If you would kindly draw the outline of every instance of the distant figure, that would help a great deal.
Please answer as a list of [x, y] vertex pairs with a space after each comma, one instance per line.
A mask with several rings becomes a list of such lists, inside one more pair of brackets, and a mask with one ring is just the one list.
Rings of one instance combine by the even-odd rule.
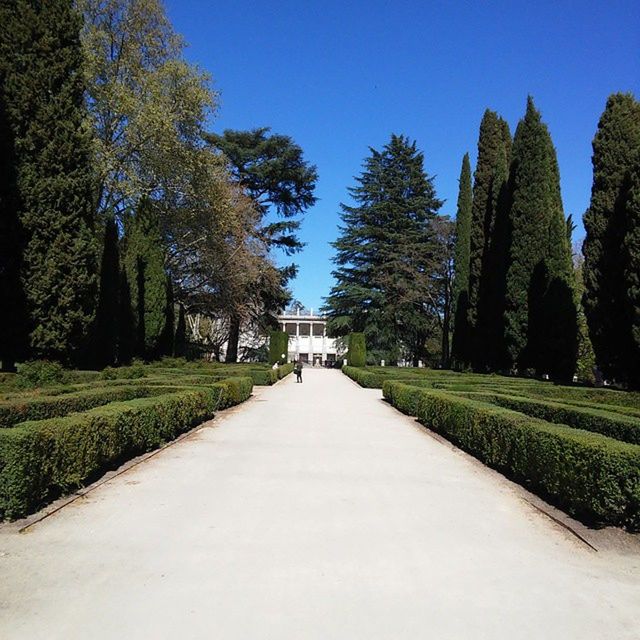
[[272, 369], [274, 370], [278, 370], [279, 366], [277, 362], [273, 364]]
[[302, 383], [302, 373], [303, 365], [301, 361], [300, 360], [296, 362], [295, 370], [296, 378], [296, 382]]

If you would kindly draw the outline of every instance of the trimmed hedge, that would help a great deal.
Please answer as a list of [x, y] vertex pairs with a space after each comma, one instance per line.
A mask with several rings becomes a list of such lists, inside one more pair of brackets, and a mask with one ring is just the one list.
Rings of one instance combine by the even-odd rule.
[[383, 381], [383, 376], [377, 373], [373, 373], [364, 369], [359, 368], [348, 365], [342, 366], [342, 372], [359, 384], [361, 386], [365, 388], [378, 388], [382, 387]]
[[[272, 365], [276, 363], [281, 365], [286, 363], [288, 352], [289, 335], [283, 331], [270, 331], [269, 348], [269, 363]], [[284, 358], [281, 357], [284, 353]]]
[[282, 379], [293, 372], [294, 368], [294, 363], [287, 363], [278, 367], [277, 374], [279, 379]]
[[438, 391], [430, 391], [388, 381], [383, 390], [385, 397], [400, 410], [417, 416], [422, 423], [440, 433], [487, 464], [501, 471], [576, 516], [592, 522], [622, 526], [634, 531], [640, 529], [640, 446], [624, 443], [604, 436], [550, 423], [504, 408]]
[[153, 449], [212, 416], [222, 392], [222, 388], [184, 390], [152, 398], [144, 398], [114, 403], [84, 412], [47, 420], [21, 423], [13, 428], [0, 431], [0, 516], [13, 519], [23, 516], [60, 495], [74, 489], [127, 459]]
[[75, 392], [50, 396], [39, 396], [19, 398], [0, 403], [0, 428], [8, 428], [20, 422], [31, 420], [40, 420], [55, 417], [61, 417], [73, 412], [82, 411], [116, 401], [121, 401], [163, 393], [163, 391], [140, 385], [141, 386], [114, 386], [105, 388], [87, 389]]
[[350, 333], [348, 340], [348, 365], [355, 367], [362, 367], [366, 366], [366, 359], [367, 355], [366, 350], [366, 342], [364, 333]]
[[249, 377], [232, 377], [212, 384], [212, 388], [220, 388], [222, 391], [219, 402], [218, 408], [222, 409], [242, 403], [250, 397], [253, 389], [253, 380]]

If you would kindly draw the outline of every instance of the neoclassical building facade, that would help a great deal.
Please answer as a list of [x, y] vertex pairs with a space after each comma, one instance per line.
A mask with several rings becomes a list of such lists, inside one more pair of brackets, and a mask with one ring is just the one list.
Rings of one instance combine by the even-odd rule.
[[288, 362], [297, 360], [314, 365], [330, 365], [337, 361], [343, 353], [336, 340], [327, 336], [326, 325], [326, 319], [320, 315], [314, 315], [312, 310], [296, 308], [278, 316], [281, 329], [289, 335], [288, 352]]

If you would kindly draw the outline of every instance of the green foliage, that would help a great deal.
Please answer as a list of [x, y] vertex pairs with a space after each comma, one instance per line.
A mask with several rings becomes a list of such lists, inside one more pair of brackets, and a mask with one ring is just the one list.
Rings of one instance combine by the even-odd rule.
[[115, 220], [110, 219], [106, 222], [100, 274], [100, 281], [98, 303], [96, 313], [93, 341], [94, 365], [98, 368], [114, 365], [118, 360], [118, 347], [119, 327], [117, 310], [120, 304], [120, 265], [118, 232]]
[[390, 362], [394, 362], [405, 353], [416, 360], [422, 355], [426, 338], [435, 320], [433, 311], [423, 303], [429, 298], [432, 273], [440, 266], [436, 259], [433, 221], [442, 203], [436, 197], [432, 178], [426, 175], [423, 166], [423, 154], [418, 151], [415, 143], [402, 136], [393, 135], [381, 152], [371, 148], [371, 156], [365, 160], [363, 173], [357, 179], [357, 186], [348, 190], [356, 206], [341, 205], [343, 225], [339, 239], [333, 243], [336, 253], [334, 261], [338, 268], [333, 272], [336, 283], [326, 301], [325, 310], [329, 318], [328, 328], [333, 335], [343, 336], [353, 331], [365, 333], [370, 351]]
[[100, 375], [101, 379], [109, 380], [122, 379], [126, 380], [143, 378], [147, 376], [147, 369], [142, 363], [134, 363], [133, 365], [114, 368], [115, 367], [108, 367], [103, 370]]
[[355, 366], [346, 365], [342, 367], [342, 371], [361, 386], [365, 388], [381, 388], [383, 381], [382, 376]]
[[591, 522], [624, 526], [632, 530], [640, 529], [640, 447], [565, 426], [553, 424], [487, 403], [454, 396], [443, 392], [414, 389], [400, 383], [392, 383], [385, 386], [385, 395], [400, 410], [417, 416], [423, 424], [440, 433], [487, 464], [507, 474], [574, 515]]
[[640, 151], [640, 103], [630, 94], [617, 93], [609, 97], [593, 141], [593, 181], [590, 205], [583, 218], [586, 234], [583, 250], [585, 259], [584, 270], [585, 293], [583, 299], [590, 335], [598, 364], [606, 376], [623, 381], [629, 378], [630, 359], [637, 361], [637, 353], [631, 344], [626, 289], [629, 284], [625, 278], [625, 262], [630, 254], [624, 250], [625, 234], [631, 225], [629, 239], [633, 238], [635, 226], [625, 209], [625, 181], [630, 170], [637, 165]]
[[459, 189], [457, 205], [455, 255], [454, 261], [455, 271], [453, 285], [454, 322], [451, 357], [454, 368], [464, 368], [466, 363], [470, 363], [470, 331], [468, 321], [470, 246], [471, 216], [472, 210], [472, 191], [470, 162], [468, 152], [463, 158], [459, 182]]
[[506, 290], [505, 331], [507, 352], [511, 363], [521, 369], [534, 368], [538, 374], [549, 373], [555, 378], [571, 380], [574, 372], [577, 348], [577, 316], [570, 246], [568, 242], [560, 192], [559, 175], [555, 151], [547, 127], [543, 124], [531, 98], [529, 97], [525, 117], [519, 122], [514, 141], [510, 181], [512, 189], [512, 200], [510, 217], [512, 237], [509, 268], [507, 273]]
[[69, 381], [70, 377], [69, 372], [58, 362], [40, 360], [27, 362], [21, 365], [15, 383], [18, 388], [27, 389], [58, 384], [64, 384]]
[[287, 362], [289, 337], [287, 333], [283, 331], [271, 331], [269, 339], [269, 363], [272, 364], [277, 363], [281, 366]]
[[174, 355], [178, 358], [184, 358], [187, 354], [187, 337], [186, 333], [187, 329], [186, 324], [186, 317], [184, 305], [180, 304], [179, 307], [179, 312], [174, 341]]
[[0, 402], [0, 428], [7, 428], [24, 421], [42, 420], [48, 418], [65, 416], [71, 413], [84, 411], [116, 401], [121, 401], [158, 394], [164, 392], [160, 388], [154, 389], [140, 385], [134, 386], [114, 386], [104, 388], [94, 387], [74, 392], [62, 393], [51, 396], [37, 396], [33, 398], [18, 398], [7, 401]]
[[468, 320], [473, 347], [471, 351], [471, 362], [475, 368], [484, 368], [485, 360], [484, 343], [475, 335], [484, 279], [496, 277], [500, 274], [488, 273], [487, 253], [493, 234], [496, 221], [497, 196], [500, 190], [500, 181], [504, 179], [504, 175], [499, 176], [497, 183], [495, 179], [498, 166], [501, 162], [508, 162], [511, 138], [507, 123], [493, 111], [486, 109], [480, 125], [478, 144], [478, 156], [474, 175], [473, 196], [470, 235], [470, 249], [468, 297]]
[[20, 274], [29, 317], [29, 345], [33, 357], [77, 361], [86, 347], [87, 334], [95, 312], [97, 280], [97, 252], [94, 227], [95, 212], [91, 138], [84, 101], [83, 60], [79, 37], [81, 19], [70, 0], [54, 0], [44, 3], [19, 1], [2, 4], [0, 51], [3, 99], [15, 146], [16, 187], [19, 198], [19, 218], [24, 240]]
[[630, 343], [626, 361], [628, 362], [627, 376], [630, 386], [636, 389], [640, 388], [640, 151], [639, 149], [635, 165], [630, 172], [627, 180], [628, 188], [625, 198], [626, 233], [623, 240], [622, 253], [624, 268], [623, 274], [626, 292], [627, 317], [630, 325]]
[[[19, 216], [19, 195], [17, 190], [16, 161], [14, 134], [9, 123], [3, 90], [4, 82], [4, 65], [0, 64], [0, 298], [3, 302], [3, 309], [0, 315], [0, 367], [2, 371], [15, 372], [15, 362], [24, 359], [27, 349], [27, 320], [25, 295], [20, 279], [24, 234]], [[0, 8], [0, 22], [3, 16], [4, 12]]]
[[243, 377], [235, 377], [227, 378], [213, 384], [214, 389], [219, 387], [223, 389], [218, 406], [218, 408], [222, 409], [242, 403], [251, 396], [253, 385], [252, 377], [245, 376]]
[[136, 354], [142, 357], [152, 359], [160, 355], [162, 343], [167, 321], [167, 283], [164, 265], [165, 254], [163, 243], [159, 228], [157, 214], [149, 198], [143, 198], [133, 219], [129, 220], [125, 232], [125, 251], [124, 264], [130, 292], [136, 333]]
[[157, 447], [212, 416], [223, 389], [193, 389], [179, 391], [156, 397], [116, 402], [81, 413], [35, 422], [28, 422], [0, 431], [0, 515], [6, 518], [16, 518], [24, 515], [61, 494], [72, 490], [126, 459]]
[[280, 366], [279, 367], [277, 372], [278, 376], [278, 379], [282, 379], [294, 371], [294, 363], [288, 363]]
[[367, 356], [365, 334], [363, 333], [350, 333], [348, 341], [349, 357], [348, 363], [354, 367], [362, 367], [366, 365]]

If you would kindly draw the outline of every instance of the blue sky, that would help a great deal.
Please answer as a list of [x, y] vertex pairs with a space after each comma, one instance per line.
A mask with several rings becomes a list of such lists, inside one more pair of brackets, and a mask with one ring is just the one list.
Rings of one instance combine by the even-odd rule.
[[270, 126], [274, 132], [290, 135], [304, 149], [306, 158], [319, 167], [318, 203], [305, 215], [301, 235], [308, 247], [295, 258], [301, 272], [292, 286], [295, 298], [317, 309], [332, 285], [332, 249], [329, 244], [338, 235], [339, 203], [344, 202], [370, 146], [381, 148], [393, 132], [414, 138], [425, 155], [425, 169], [434, 177], [438, 196], [446, 200], [441, 212], [454, 215], [461, 158], [468, 151], [475, 165], [478, 126], [485, 107], [498, 111], [514, 130], [525, 108], [527, 94], [531, 94], [549, 127], [558, 153], [565, 213], [580, 219], [589, 201], [591, 182], [591, 141], [609, 93], [628, 90], [640, 98], [640, 2], [634, 0], [499, 2], [342, 0], [246, 1], [166, 0], [167, 12], [177, 31], [188, 41], [187, 58], [210, 72], [221, 97], [220, 110], [210, 127], [216, 131]]

